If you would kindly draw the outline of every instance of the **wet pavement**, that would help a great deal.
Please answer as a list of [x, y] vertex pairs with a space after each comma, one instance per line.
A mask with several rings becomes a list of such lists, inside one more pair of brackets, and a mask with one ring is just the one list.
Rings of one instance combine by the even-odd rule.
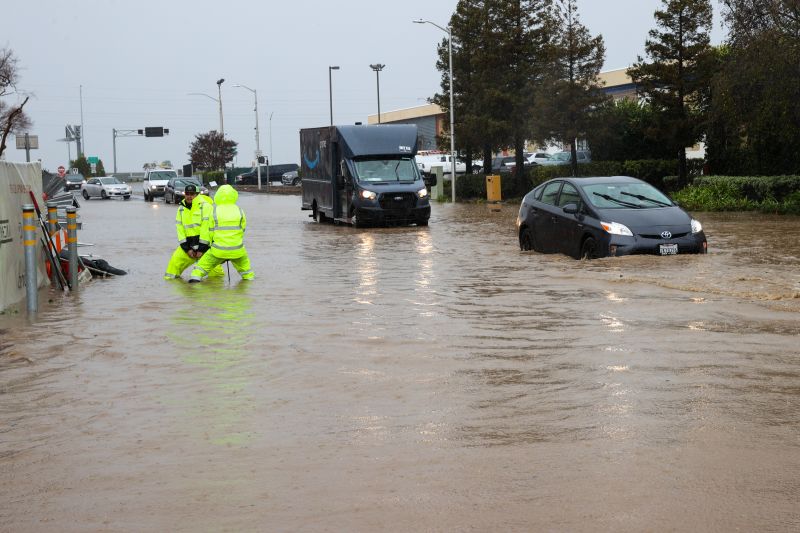
[[174, 246], [174, 206], [138, 199], [82, 202], [82, 241], [129, 276], [90, 282], [74, 296], [43, 290], [38, 318], [6, 312], [0, 320], [0, 531], [797, 531], [800, 527], [800, 250], [798, 218], [743, 214], [701, 214], [712, 252], [704, 256], [614, 258], [587, 262], [517, 250], [514, 204], [495, 212], [485, 205], [435, 205], [429, 228], [356, 229], [316, 224], [299, 209], [300, 197], [242, 194], [239, 202], [249, 217], [246, 241], [257, 280], [246, 284], [232, 269], [231, 278], [192, 285], [160, 279]]

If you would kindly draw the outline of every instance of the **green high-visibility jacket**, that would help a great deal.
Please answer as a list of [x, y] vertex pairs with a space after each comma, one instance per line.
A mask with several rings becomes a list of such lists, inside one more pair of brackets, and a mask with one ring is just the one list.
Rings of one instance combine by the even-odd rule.
[[224, 259], [234, 259], [247, 255], [244, 247], [243, 238], [246, 227], [246, 218], [242, 209], [235, 203], [238, 198], [238, 192], [227, 184], [220, 187], [215, 196], [210, 218], [207, 224], [200, 226], [200, 243], [208, 242], [210, 246], [210, 251], [214, 256]]

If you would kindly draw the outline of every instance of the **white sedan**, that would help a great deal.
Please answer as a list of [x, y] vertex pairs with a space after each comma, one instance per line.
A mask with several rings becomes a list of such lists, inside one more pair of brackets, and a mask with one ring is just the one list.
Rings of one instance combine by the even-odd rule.
[[132, 190], [130, 185], [120, 181], [116, 177], [111, 176], [107, 177], [97, 177], [91, 178], [84, 183], [81, 188], [83, 198], [87, 200], [93, 197], [98, 197], [104, 199], [115, 197], [122, 197], [125, 201], [130, 199]]

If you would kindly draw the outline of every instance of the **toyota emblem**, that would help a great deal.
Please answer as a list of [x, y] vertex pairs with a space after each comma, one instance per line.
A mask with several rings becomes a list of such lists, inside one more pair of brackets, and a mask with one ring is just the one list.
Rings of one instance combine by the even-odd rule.
[[664, 231], [660, 234], [663, 239], [669, 239], [672, 237], [672, 233], [669, 231]]

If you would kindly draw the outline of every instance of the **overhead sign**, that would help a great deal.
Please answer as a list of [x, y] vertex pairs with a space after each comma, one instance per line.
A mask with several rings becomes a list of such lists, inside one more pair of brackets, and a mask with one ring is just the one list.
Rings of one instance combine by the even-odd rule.
[[16, 149], [39, 149], [38, 135], [16, 135]]
[[96, 156], [89, 156], [87, 159], [88, 163], [95, 165], [99, 163], [99, 158]]
[[59, 166], [57, 169], [58, 175], [63, 178], [66, 174], [66, 170], [64, 166]]

